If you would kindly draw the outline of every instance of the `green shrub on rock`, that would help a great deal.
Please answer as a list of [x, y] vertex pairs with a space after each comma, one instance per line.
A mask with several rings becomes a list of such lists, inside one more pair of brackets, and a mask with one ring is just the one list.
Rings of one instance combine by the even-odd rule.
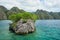
[[37, 19], [37, 15], [32, 13], [26, 12], [22, 13], [19, 13], [10, 15], [9, 18], [11, 20], [15, 22], [19, 21], [21, 19], [28, 20], [26, 19], [31, 19], [35, 21]]

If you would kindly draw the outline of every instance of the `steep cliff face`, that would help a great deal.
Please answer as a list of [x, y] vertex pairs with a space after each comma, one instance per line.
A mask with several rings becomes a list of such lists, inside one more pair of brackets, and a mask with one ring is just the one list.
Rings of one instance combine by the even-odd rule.
[[7, 18], [6, 14], [4, 12], [0, 12], [0, 20], [6, 20]]
[[0, 6], [0, 20], [2, 20], [7, 19], [7, 18], [6, 14], [8, 10], [4, 7], [2, 6]]
[[0, 6], [0, 11], [6, 13], [7, 13], [8, 9], [3, 6]]
[[51, 15], [50, 14], [48, 11], [42, 10], [37, 10], [36, 13], [37, 14], [39, 19], [53, 19], [53, 16]]
[[14, 7], [10, 9], [7, 13], [8, 16], [12, 14], [21, 13], [25, 11], [23, 10], [22, 10], [17, 7]]

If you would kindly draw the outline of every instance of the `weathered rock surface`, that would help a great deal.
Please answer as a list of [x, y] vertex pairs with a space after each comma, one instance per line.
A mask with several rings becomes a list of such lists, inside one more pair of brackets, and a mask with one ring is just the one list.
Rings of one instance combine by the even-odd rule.
[[7, 19], [7, 15], [6, 14], [8, 10], [3, 6], [0, 6], [0, 20], [2, 20]]
[[6, 14], [4, 12], [0, 12], [0, 20], [6, 20], [7, 18]]
[[35, 31], [34, 21], [29, 19], [28, 19], [26, 23], [24, 23], [22, 19], [19, 21], [18, 21], [15, 28], [9, 28], [12, 29], [16, 32], [14, 33], [21, 34], [27, 34]]

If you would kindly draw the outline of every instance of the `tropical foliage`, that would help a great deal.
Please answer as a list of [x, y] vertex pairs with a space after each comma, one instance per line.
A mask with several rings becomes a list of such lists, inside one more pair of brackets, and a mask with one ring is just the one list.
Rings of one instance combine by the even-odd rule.
[[37, 16], [37, 15], [32, 13], [26, 12], [22, 12], [24, 13], [19, 13], [10, 15], [9, 18], [11, 20], [15, 22], [21, 19], [28, 20], [26, 19], [31, 19], [35, 21], [38, 17]]

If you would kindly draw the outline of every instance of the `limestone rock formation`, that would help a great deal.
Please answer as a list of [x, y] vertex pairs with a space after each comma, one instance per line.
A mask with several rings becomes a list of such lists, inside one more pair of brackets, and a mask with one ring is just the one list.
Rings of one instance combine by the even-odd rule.
[[3, 6], [0, 6], [0, 20], [4, 20], [7, 19], [7, 15], [6, 14], [8, 10]]
[[4, 12], [0, 12], [0, 20], [6, 20], [7, 18], [6, 14]]
[[22, 18], [21, 20], [17, 22], [16, 27], [12, 28], [11, 26], [10, 29], [13, 29], [13, 32], [14, 30], [16, 34], [27, 34], [35, 31], [34, 21], [29, 19], [28, 18], [27, 22], [24, 22]]

